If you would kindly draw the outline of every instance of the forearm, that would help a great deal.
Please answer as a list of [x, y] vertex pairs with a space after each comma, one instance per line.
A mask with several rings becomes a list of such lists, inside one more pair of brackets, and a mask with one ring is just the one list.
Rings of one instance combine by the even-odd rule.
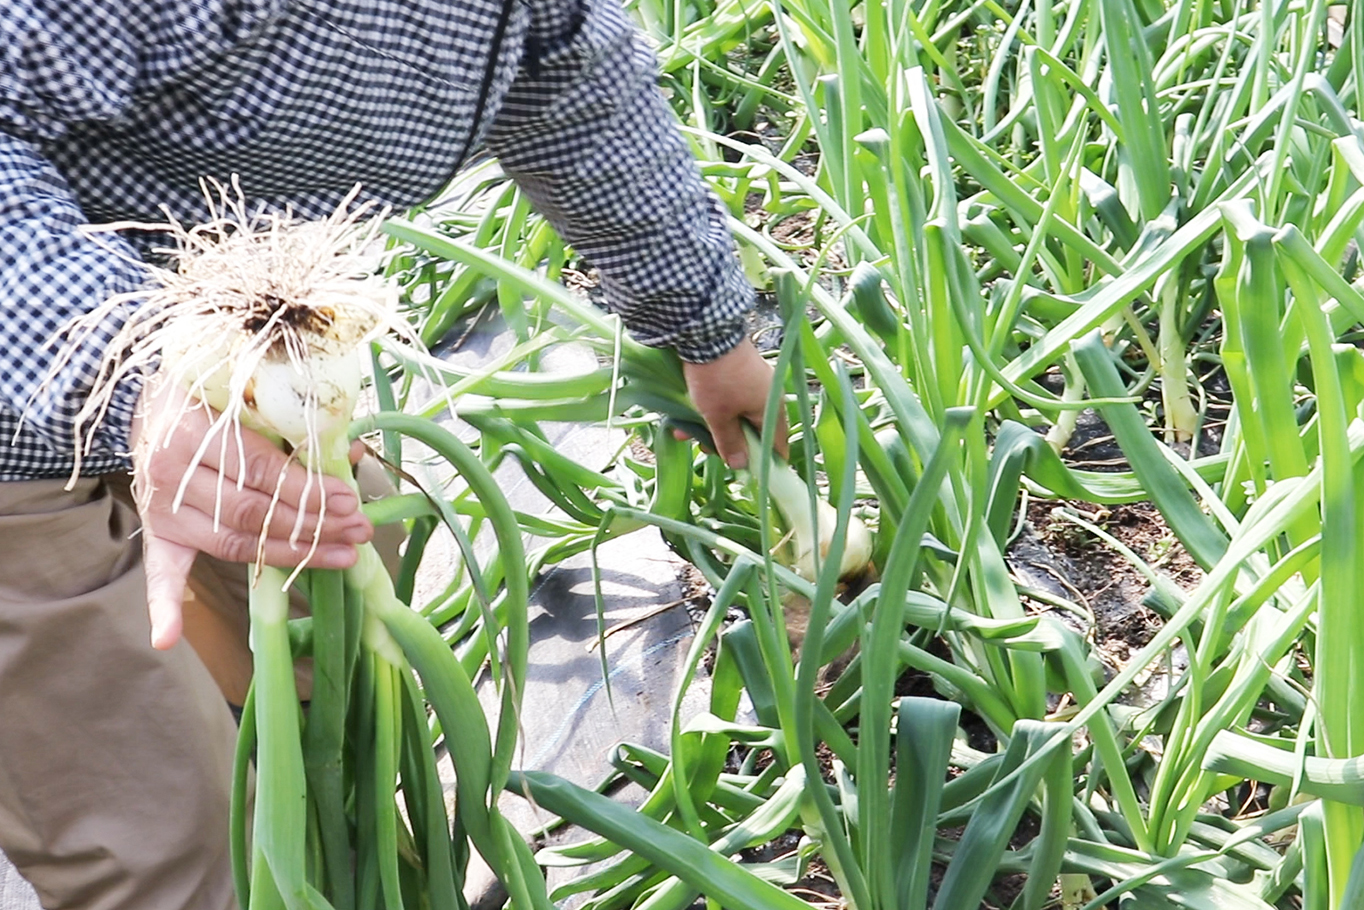
[[754, 295], [735, 258], [724, 210], [703, 184], [694, 161], [655, 82], [655, 63], [614, 0], [597, 0], [568, 44], [553, 48], [525, 69], [506, 99], [488, 142], [506, 169], [565, 238], [601, 272], [608, 302], [642, 343], [676, 348], [685, 361], [710, 361], [732, 349], [743, 336], [743, 315]]

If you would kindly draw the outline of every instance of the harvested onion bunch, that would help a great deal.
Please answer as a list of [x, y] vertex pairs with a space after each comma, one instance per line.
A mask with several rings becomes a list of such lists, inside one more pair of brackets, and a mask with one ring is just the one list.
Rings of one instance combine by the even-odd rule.
[[[232, 838], [234, 870], [242, 908], [464, 907], [461, 889], [471, 839], [520, 907], [550, 907], [526, 845], [495, 808], [516, 741], [516, 695], [525, 676], [525, 573], [507, 572], [500, 608], [505, 619], [501, 718], [494, 738], [466, 672], [433, 626], [401, 602], [374, 548], [366, 543], [352, 569], [283, 571], [256, 563], [250, 597], [251, 637], [256, 673], [238, 738]], [[370, 340], [386, 334], [413, 343], [412, 331], [395, 314], [396, 295], [366, 268], [361, 253], [374, 237], [378, 219], [361, 222], [369, 207], [355, 206], [356, 188], [329, 219], [304, 224], [284, 214], [248, 215], [242, 195], [215, 184], [206, 191], [213, 217], [202, 226], [126, 224], [109, 227], [159, 230], [173, 237], [175, 269], [156, 268], [151, 289], [111, 300], [67, 330], [68, 351], [80, 344], [116, 309], [126, 320], [78, 423], [78, 450], [89, 446], [116, 384], [131, 373], [153, 371], [217, 411], [202, 447], [239, 445], [243, 426], [276, 441], [310, 470], [350, 480], [349, 434]], [[363, 425], [413, 435], [450, 461], [479, 496], [509, 566], [525, 562], [515, 517], [484, 465], [453, 435], [432, 423], [400, 414], [379, 414]], [[456, 809], [453, 826], [436, 764], [427, 704], [434, 707], [456, 770]], [[292, 666], [301, 654], [313, 658], [314, 683], [307, 712], [300, 705]], [[291, 630], [288, 596], [294, 583], [309, 597], [312, 615]], [[255, 753], [255, 812], [249, 839], [246, 828], [248, 766]]]

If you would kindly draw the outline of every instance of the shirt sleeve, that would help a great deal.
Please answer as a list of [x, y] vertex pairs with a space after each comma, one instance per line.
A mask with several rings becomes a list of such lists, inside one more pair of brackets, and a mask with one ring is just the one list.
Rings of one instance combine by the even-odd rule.
[[585, 0], [581, 7], [559, 0], [533, 2], [526, 57], [486, 140], [509, 174], [564, 237], [600, 270], [608, 301], [641, 343], [675, 348], [684, 360], [705, 363], [735, 347], [744, 335], [743, 313], [752, 305], [754, 293], [736, 259], [724, 209], [702, 182], [695, 162], [657, 85], [656, 61], [615, 0]]
[[[113, 295], [135, 290], [146, 275], [130, 245], [110, 234], [95, 241], [78, 230], [87, 221], [60, 172], [41, 155], [41, 142], [59, 137], [73, 123], [115, 117], [131, 90], [136, 58], [114, 13], [100, 4], [41, 5], [20, 0], [0, 27], [0, 309], [4, 327], [0, 347], [0, 408], [8, 412], [6, 424], [22, 413], [24, 430], [18, 438], [0, 438], [0, 459], [8, 475], [45, 474], [71, 462], [76, 436], [75, 420], [97, 377], [101, 359], [120, 325], [116, 317], [88, 335], [57, 375], [50, 373], [58, 352], [57, 335], [67, 323]], [[94, 471], [121, 467], [141, 383], [132, 377], [115, 390], [105, 421], [95, 431], [86, 465]]]

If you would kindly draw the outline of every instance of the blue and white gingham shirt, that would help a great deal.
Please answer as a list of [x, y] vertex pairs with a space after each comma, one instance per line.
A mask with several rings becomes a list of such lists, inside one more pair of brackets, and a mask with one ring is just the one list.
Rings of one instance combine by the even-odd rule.
[[[752, 293], [735, 261], [723, 211], [704, 186], [655, 83], [654, 60], [614, 0], [5, 0], [0, 18], [0, 300], [4, 318], [0, 354], [0, 481], [63, 475], [71, 471], [74, 417], [90, 387], [101, 355], [98, 342], [85, 348], [56, 379], [40, 389], [54, 354], [48, 342], [69, 318], [145, 281], [136, 250], [123, 240], [92, 242], [76, 232], [80, 224], [125, 219], [160, 221], [162, 203], [186, 223], [203, 219], [200, 178], [239, 176], [250, 201], [315, 216], [328, 213], [357, 181], [368, 196], [401, 208], [433, 197], [480, 143], [486, 145], [560, 232], [600, 269], [608, 297], [636, 336], [647, 344], [675, 347], [686, 360], [710, 360], [737, 344]], [[85, 472], [125, 469], [128, 427], [140, 388], [134, 380], [121, 387]]]

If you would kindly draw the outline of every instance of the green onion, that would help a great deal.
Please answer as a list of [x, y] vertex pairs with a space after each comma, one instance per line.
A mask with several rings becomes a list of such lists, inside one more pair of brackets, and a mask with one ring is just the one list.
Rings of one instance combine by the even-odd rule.
[[[838, 522], [838, 511], [826, 500], [815, 498], [813, 515], [809, 485], [781, 458], [774, 454], [767, 478], [767, 490], [786, 526], [790, 540], [790, 557], [786, 563], [805, 579], [814, 582], [818, 576], [818, 567], [828, 557]], [[838, 576], [841, 582], [865, 575], [870, 570], [874, 543], [872, 534], [863, 522], [854, 516], [850, 516]], [[745, 427], [751, 464], [757, 464], [762, 451], [760, 441], [751, 428]]]

